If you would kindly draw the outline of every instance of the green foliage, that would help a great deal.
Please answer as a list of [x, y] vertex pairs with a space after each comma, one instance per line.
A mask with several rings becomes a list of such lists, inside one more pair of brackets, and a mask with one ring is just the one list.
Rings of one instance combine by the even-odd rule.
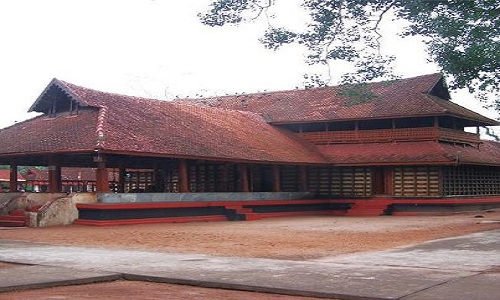
[[453, 1], [405, 1], [404, 7], [397, 11], [399, 16], [408, 20], [413, 23], [405, 31], [404, 35], [419, 35], [427, 37], [428, 52], [432, 60], [440, 66], [445, 74], [449, 75], [450, 88], [468, 88], [470, 92], [475, 92], [483, 99], [493, 96], [497, 99], [489, 105], [500, 112], [500, 6], [497, 0], [463, 1], [457, 0]]
[[[310, 64], [320, 64], [327, 65], [341, 60], [352, 63], [354, 71], [341, 77], [344, 83], [369, 81], [378, 78], [394, 78], [392, 65], [394, 58], [380, 53], [380, 37], [379, 26], [382, 20], [390, 15], [409, 21], [401, 36], [421, 36], [425, 38], [428, 48], [429, 59], [439, 65], [450, 82], [450, 88], [466, 88], [485, 97], [494, 95], [498, 98], [490, 105], [500, 111], [500, 34], [500, 6], [497, 0], [369, 0], [302, 0], [302, 6], [309, 14], [310, 20], [303, 31], [294, 31], [278, 26], [273, 27], [268, 17], [269, 28], [261, 39], [266, 48], [276, 50], [284, 45], [294, 43], [304, 45], [308, 50], [306, 61]], [[220, 26], [255, 20], [259, 17], [265, 17], [267, 10], [276, 4], [276, 0], [214, 0], [208, 13], [199, 15], [202, 22], [210, 26]], [[326, 81], [318, 77], [308, 76], [309, 84], [323, 85]]]
[[346, 99], [343, 105], [349, 107], [351, 106], [358, 105], [370, 102], [378, 97], [378, 96], [371, 91], [367, 83], [362, 83], [360, 84], [346, 84], [340, 87], [338, 91], [339, 95]]

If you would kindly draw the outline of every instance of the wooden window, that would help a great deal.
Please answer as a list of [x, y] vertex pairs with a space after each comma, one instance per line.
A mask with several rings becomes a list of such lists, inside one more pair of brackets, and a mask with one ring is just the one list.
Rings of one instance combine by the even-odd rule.
[[[238, 182], [238, 177], [236, 173], [236, 166], [233, 164], [221, 164], [201, 162], [197, 162], [189, 165], [188, 169], [189, 185], [189, 191], [198, 193], [203, 192], [232, 192], [237, 191]], [[173, 184], [178, 184], [177, 174], [174, 170], [170, 177]], [[169, 177], [167, 174], [167, 186], [169, 186]], [[177, 192], [176, 188], [169, 190], [172, 192]], [[171, 186], [175, 188], [175, 185]]]
[[284, 192], [295, 192], [299, 191], [299, 168], [296, 166], [282, 166], [281, 169], [280, 180], [281, 178], [281, 190]]
[[126, 171], [124, 178], [125, 192], [151, 192], [151, 190], [154, 186], [155, 181], [154, 172], [152, 171]]
[[398, 167], [394, 168], [393, 178], [394, 186], [394, 196], [440, 196], [439, 174], [439, 170], [437, 167], [423, 166], [418, 166], [416, 167]]
[[372, 195], [371, 170], [371, 167], [308, 167], [308, 186], [310, 191], [314, 192], [319, 196], [350, 197], [362, 197]]

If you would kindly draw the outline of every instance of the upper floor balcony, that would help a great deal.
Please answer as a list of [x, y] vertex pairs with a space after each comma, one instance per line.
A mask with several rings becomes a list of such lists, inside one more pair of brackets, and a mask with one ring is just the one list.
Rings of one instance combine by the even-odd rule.
[[367, 143], [382, 142], [405, 141], [429, 141], [427, 140], [454, 142], [474, 145], [480, 143], [480, 135], [453, 129], [437, 127], [422, 127], [420, 128], [405, 128], [387, 129], [365, 130], [332, 131], [310, 132], [297, 133], [306, 140], [317, 145], [345, 143]]

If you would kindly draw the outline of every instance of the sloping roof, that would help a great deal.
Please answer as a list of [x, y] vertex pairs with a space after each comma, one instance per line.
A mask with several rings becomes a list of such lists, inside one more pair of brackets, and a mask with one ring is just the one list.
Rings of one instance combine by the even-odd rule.
[[497, 125], [497, 122], [451, 102], [447, 99], [449, 95], [441, 74], [433, 74], [398, 80], [352, 85], [272, 92], [189, 100], [177, 100], [183, 102], [191, 101], [196, 103], [214, 107], [219, 107], [256, 112], [267, 116], [274, 123], [289, 123], [381, 118], [419, 116], [431, 116], [450, 115], [472, 120], [489, 125]]
[[[194, 105], [147, 99], [97, 91], [54, 79], [51, 84], [63, 89], [65, 95], [70, 95], [71, 99], [94, 109], [82, 111], [77, 115], [51, 117], [41, 116], [10, 127], [0, 131], [0, 139], [12, 142], [0, 144], [0, 153], [10, 153], [51, 152], [82, 150], [90, 151], [96, 148], [106, 152], [142, 155], [151, 154], [172, 157], [188, 157], [268, 162], [299, 163], [318, 163], [326, 161], [314, 147], [291, 133], [268, 124], [264, 118], [255, 113], [205, 107]], [[37, 110], [37, 106], [47, 105], [47, 100], [43, 97], [47, 88], [31, 109]]]
[[451, 113], [472, 119], [495, 122], [463, 108], [437, 96], [446, 98], [446, 89], [436, 84], [443, 81], [439, 73], [402, 80], [369, 84], [369, 91], [377, 96], [365, 103], [347, 104], [348, 99], [339, 95], [339, 87], [238, 96], [200, 100], [215, 107], [196, 105], [197, 101], [161, 101], [97, 91], [54, 79], [30, 108], [36, 111], [43, 111], [49, 107], [51, 98], [67, 99], [78, 103], [86, 108], [73, 115], [61, 114], [50, 117], [43, 115], [0, 130], [0, 154], [17, 154], [79, 152], [92, 153], [96, 148], [103, 152], [130, 155], [176, 157], [203, 159], [282, 163], [380, 164], [389, 163], [453, 163], [459, 150], [459, 160], [463, 162], [500, 165], [498, 143], [485, 142], [478, 148], [433, 142], [376, 143], [365, 146], [357, 144], [339, 144], [328, 146], [315, 146], [303, 140], [298, 135], [267, 123], [269, 115], [275, 122], [304, 122], [308, 120], [353, 119], [377, 117], [443, 114]]
[[83, 112], [77, 115], [67, 116], [49, 117], [42, 115], [26, 121], [18, 123], [6, 128], [0, 130], [0, 154], [20, 153], [61, 152], [92, 151], [96, 146], [96, 126], [99, 112], [95, 110]]
[[474, 164], [496, 165], [500, 166], [500, 142], [486, 141], [480, 144], [478, 148], [465, 145], [457, 145], [446, 143], [441, 143], [430, 141], [423, 141], [421, 142], [373, 143], [365, 146], [358, 144], [341, 144], [317, 146], [318, 150], [333, 163], [339, 165], [374, 165], [407, 164]]

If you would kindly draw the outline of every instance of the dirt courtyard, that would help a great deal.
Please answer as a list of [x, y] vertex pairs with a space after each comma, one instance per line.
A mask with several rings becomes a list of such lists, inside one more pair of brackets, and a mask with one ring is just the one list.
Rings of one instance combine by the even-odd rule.
[[413, 244], [429, 240], [500, 228], [500, 211], [495, 211], [457, 214], [449, 216], [416, 216], [412, 217], [394, 216], [368, 217], [346, 217], [324, 216], [298, 217], [266, 219], [257, 221], [177, 223], [130, 225], [99, 227], [76, 225], [41, 228], [30, 228], [6, 230], [0, 230], [0, 239], [19, 240], [64, 245], [73, 245], [107, 247], [188, 253], [199, 253], [223, 256], [233, 256], [301, 260], [365, 251], [378, 250]]
[[266, 219], [257, 221], [173, 223], [97, 227], [78, 225], [0, 230], [0, 239], [18, 240], [63, 245], [72, 245], [106, 247], [187, 253], [200, 253], [223, 256], [233, 256], [301, 260], [364, 251], [379, 250], [408, 245], [434, 239], [493, 229], [500, 228], [500, 210], [486, 212], [464, 213], [447, 216], [416, 216], [412, 217], [394, 216], [368, 217], [346, 217], [324, 216], [298, 217]]
[[[0, 240], [15, 240], [57, 244], [173, 252], [182, 253], [199, 253], [222, 256], [254, 257], [296, 260], [304, 260], [350, 253], [394, 248], [431, 240], [500, 228], [500, 210], [486, 212], [462, 213], [449, 216], [421, 216], [409, 217], [397, 216], [369, 217], [346, 217], [322, 216], [279, 218], [245, 222], [207, 222], [193, 223], [129, 225], [104, 227], [97, 227], [74, 225], [43, 228], [28, 228], [16, 229], [0, 228]], [[123, 281], [95, 284], [80, 286], [60, 287], [38, 290], [1, 293], [0, 299], [94, 299], [121, 299], [126, 298], [157, 299], [294, 299], [312, 299], [308, 298], [223, 290], [143, 282]], [[0, 263], [0, 268], [8, 268], [12, 265]]]

